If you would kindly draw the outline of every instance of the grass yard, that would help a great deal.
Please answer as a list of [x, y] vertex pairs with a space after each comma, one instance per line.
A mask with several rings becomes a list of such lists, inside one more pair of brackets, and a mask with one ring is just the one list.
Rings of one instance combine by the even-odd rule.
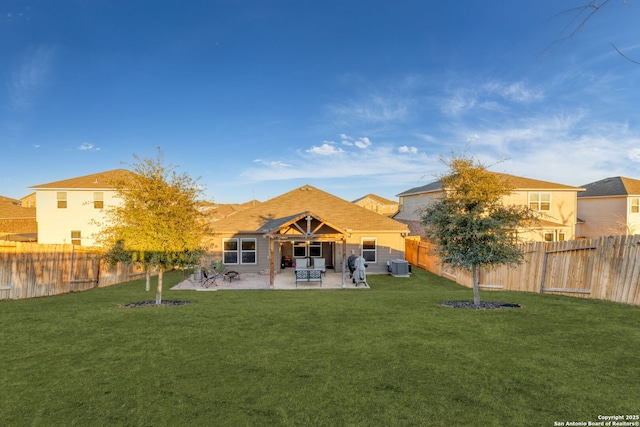
[[[3, 426], [399, 426], [553, 426], [554, 422], [598, 421], [598, 415], [640, 414], [640, 307], [600, 301], [525, 293], [481, 292], [482, 299], [518, 303], [523, 308], [480, 311], [439, 307], [444, 300], [472, 300], [472, 290], [415, 268], [411, 279], [369, 275], [370, 291], [164, 291], [164, 299], [190, 300], [192, 304], [176, 307], [119, 308], [119, 304], [154, 299], [155, 293], [145, 293], [143, 280], [86, 292], [32, 300], [0, 301], [2, 336], [0, 343], [0, 412]], [[165, 290], [182, 279], [182, 272], [165, 275]]]

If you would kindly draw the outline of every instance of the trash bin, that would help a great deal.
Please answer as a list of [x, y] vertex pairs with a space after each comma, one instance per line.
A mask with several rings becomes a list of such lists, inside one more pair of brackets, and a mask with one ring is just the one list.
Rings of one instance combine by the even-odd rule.
[[194, 269], [194, 275], [193, 273], [194, 278], [194, 282], [198, 283], [201, 282], [202, 278], [202, 273], [201, 268], [200, 266], [196, 266]]

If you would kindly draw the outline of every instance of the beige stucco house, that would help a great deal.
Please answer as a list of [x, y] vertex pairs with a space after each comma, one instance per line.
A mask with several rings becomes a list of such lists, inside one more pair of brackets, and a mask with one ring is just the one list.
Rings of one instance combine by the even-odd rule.
[[394, 215], [398, 210], [398, 202], [394, 201], [378, 196], [374, 194], [368, 194], [352, 202], [357, 205], [375, 212], [383, 215], [390, 216]]
[[323, 258], [326, 266], [341, 271], [347, 257], [352, 252], [363, 256], [368, 262], [368, 273], [386, 272], [386, 262], [396, 259], [404, 259], [405, 239], [409, 229], [403, 224], [311, 186], [305, 185], [257, 205], [246, 209], [212, 223], [214, 238], [213, 258], [223, 260], [227, 270], [256, 273], [261, 272], [277, 273], [290, 262], [303, 262], [304, 258], [314, 259]]
[[93, 235], [100, 230], [94, 221], [102, 221], [104, 217], [104, 208], [119, 203], [111, 183], [115, 179], [121, 178], [133, 172], [122, 169], [108, 171], [44, 184], [32, 186], [36, 194], [36, 217], [38, 228], [38, 243], [47, 244], [72, 244], [86, 246], [91, 246], [95, 245]]
[[579, 237], [591, 238], [608, 235], [633, 234], [640, 234], [640, 180], [623, 177], [609, 177], [583, 186], [586, 190], [578, 195], [578, 215], [583, 222], [579, 224], [578, 231]]
[[[494, 172], [490, 172], [506, 180], [513, 189], [513, 193], [504, 197], [503, 204], [508, 205], [526, 205], [540, 214], [538, 226], [531, 230], [520, 230], [518, 235], [521, 241], [554, 241], [575, 239], [576, 235], [575, 231], [578, 220], [577, 209], [577, 195], [583, 188], [543, 181]], [[424, 230], [420, 220], [421, 211], [428, 204], [442, 195], [442, 188], [439, 180], [423, 186], [412, 188], [397, 195], [399, 199], [399, 211], [393, 218], [410, 226], [412, 235], [423, 236]]]

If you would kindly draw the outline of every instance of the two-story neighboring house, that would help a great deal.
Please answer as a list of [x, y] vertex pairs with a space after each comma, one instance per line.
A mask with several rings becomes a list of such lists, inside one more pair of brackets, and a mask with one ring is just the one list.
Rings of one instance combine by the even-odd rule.
[[[547, 241], [570, 240], [576, 237], [575, 231], [578, 220], [577, 211], [577, 195], [583, 188], [521, 177], [495, 172], [491, 172], [506, 180], [513, 190], [511, 194], [503, 198], [504, 205], [525, 205], [540, 213], [538, 225], [533, 230], [519, 231], [519, 238], [523, 241]], [[399, 212], [393, 218], [408, 225], [412, 235], [423, 236], [424, 230], [421, 220], [421, 210], [431, 202], [442, 196], [443, 190], [440, 182], [436, 181], [424, 186], [412, 188], [397, 195], [399, 199]]]
[[94, 222], [104, 220], [104, 208], [119, 203], [111, 183], [116, 179], [120, 179], [133, 173], [122, 169], [108, 171], [54, 182], [32, 186], [36, 194], [36, 216], [38, 228], [38, 243], [47, 244], [72, 244], [86, 246], [91, 246], [95, 244], [93, 236], [98, 230], [98, 226]]
[[394, 201], [378, 196], [374, 194], [367, 194], [367, 195], [353, 201], [352, 203], [380, 214], [387, 216], [391, 216], [395, 214], [398, 210], [398, 202]]
[[623, 177], [610, 177], [584, 185], [585, 191], [578, 195], [578, 215], [583, 222], [579, 227], [578, 236], [590, 238], [607, 235], [632, 234], [640, 234], [640, 180]]

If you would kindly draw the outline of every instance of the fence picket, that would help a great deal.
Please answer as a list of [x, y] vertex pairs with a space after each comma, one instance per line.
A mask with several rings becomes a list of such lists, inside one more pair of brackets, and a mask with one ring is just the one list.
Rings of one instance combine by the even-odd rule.
[[[600, 238], [559, 242], [534, 242], [520, 245], [524, 255], [522, 264], [514, 268], [503, 266], [480, 270], [480, 282], [484, 289], [500, 289], [533, 292], [545, 292], [585, 298], [610, 300], [630, 304], [640, 305], [640, 235], [624, 236], [604, 236]], [[431, 250], [432, 246], [430, 242], [407, 240], [405, 258], [410, 263], [425, 269], [435, 274], [443, 276], [445, 271], [438, 258]], [[453, 277], [461, 285], [470, 287], [472, 282], [470, 272], [458, 271], [453, 276], [447, 273], [447, 277]]]
[[109, 266], [102, 261], [97, 251], [71, 245], [47, 245], [31, 243], [0, 241], [0, 299], [20, 299], [54, 295], [75, 291], [81, 291], [96, 287], [108, 286], [128, 281], [139, 277], [143, 270], [140, 265], [123, 265]]

